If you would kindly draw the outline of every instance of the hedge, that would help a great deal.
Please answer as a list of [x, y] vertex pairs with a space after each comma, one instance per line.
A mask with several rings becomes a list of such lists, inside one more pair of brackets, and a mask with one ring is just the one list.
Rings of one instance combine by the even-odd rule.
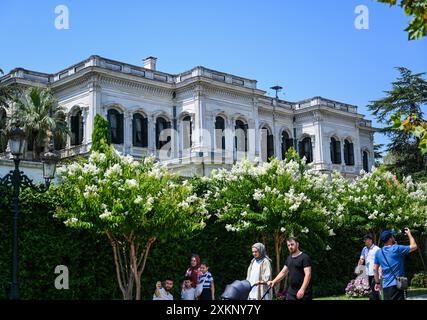
[[[38, 194], [27, 189], [21, 193], [21, 211], [19, 223], [19, 266], [20, 298], [25, 299], [122, 299], [117, 283], [110, 245], [104, 236], [87, 231], [79, 231], [67, 228], [53, 216], [56, 204], [61, 201], [54, 193]], [[176, 281], [173, 291], [175, 299], [179, 298], [180, 284], [192, 253], [196, 253], [209, 262], [216, 285], [216, 295], [218, 299], [226, 285], [238, 279], [244, 279], [251, 257], [251, 245], [258, 240], [255, 235], [239, 235], [225, 231], [223, 224], [211, 223], [200, 233], [195, 235], [188, 241], [164, 243], [155, 243], [147, 262], [146, 270], [142, 277], [143, 299], [151, 299], [156, 281], [170, 277]], [[325, 253], [316, 239], [302, 239], [301, 248], [311, 256], [313, 264], [313, 293], [315, 297], [344, 293], [344, 289], [349, 280], [354, 278], [353, 272], [363, 245], [359, 235], [354, 235], [351, 230], [336, 230], [337, 235], [330, 239], [332, 250]], [[3, 188], [0, 192], [0, 299], [5, 299], [7, 286], [10, 281], [11, 257], [12, 222], [9, 203], [10, 199], [10, 191]], [[69, 290], [57, 290], [53, 284], [58, 275], [54, 273], [56, 265], [66, 265], [69, 269]], [[422, 269], [419, 258], [413, 253], [406, 261], [407, 274], [411, 274]], [[273, 254], [273, 246], [267, 242], [267, 248]], [[286, 252], [281, 256], [286, 257]]]

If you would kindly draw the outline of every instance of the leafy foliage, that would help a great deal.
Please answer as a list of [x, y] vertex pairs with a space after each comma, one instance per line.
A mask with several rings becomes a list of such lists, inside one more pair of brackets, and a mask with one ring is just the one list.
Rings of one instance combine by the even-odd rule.
[[[386, 97], [372, 102], [368, 107], [377, 118], [379, 122], [388, 125], [381, 131], [391, 139], [391, 143], [387, 145], [387, 150], [393, 159], [393, 162], [387, 164], [387, 169], [393, 171], [400, 177], [408, 175], [412, 175], [417, 180], [427, 180], [427, 158], [423, 156], [419, 147], [419, 143], [423, 140], [423, 136], [419, 130], [414, 128], [418, 134], [414, 135], [410, 130], [400, 130], [400, 124], [396, 125], [402, 114], [403, 116], [412, 117], [418, 121], [423, 122], [423, 109], [427, 104], [427, 81], [423, 78], [424, 73], [413, 74], [410, 70], [402, 67], [398, 68], [400, 75], [397, 80], [392, 83], [392, 89], [389, 91], [385, 91]], [[407, 122], [403, 122], [403, 129], [404, 129]], [[420, 146], [424, 145], [423, 141]]]
[[108, 120], [104, 119], [103, 117], [98, 114], [95, 116], [94, 123], [94, 129], [92, 135], [92, 142], [91, 151], [97, 151], [101, 153], [103, 153], [107, 152], [106, 146], [111, 145], [111, 138], [109, 124]]
[[63, 107], [59, 106], [50, 89], [46, 89], [37, 87], [29, 87], [24, 93], [18, 96], [15, 100], [15, 106], [12, 111], [10, 122], [10, 126], [20, 127], [26, 132], [28, 140], [33, 146], [33, 157], [38, 160], [41, 154], [54, 136], [64, 138], [69, 132], [66, 121], [65, 110]]
[[[408, 27], [404, 30], [408, 32], [408, 39], [413, 40], [418, 39], [424, 37], [427, 33], [427, 5], [425, 0], [401, 0], [399, 6], [403, 8], [406, 15], [413, 17], [408, 26]], [[376, 0], [376, 1], [389, 4], [391, 6], [395, 6], [398, 0]]]

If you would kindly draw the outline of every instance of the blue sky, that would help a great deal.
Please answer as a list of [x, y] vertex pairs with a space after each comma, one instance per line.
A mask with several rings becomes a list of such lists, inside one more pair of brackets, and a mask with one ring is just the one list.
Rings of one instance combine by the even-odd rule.
[[[142, 66], [142, 59], [148, 56], [158, 56], [157, 69], [171, 73], [179, 73], [198, 65], [258, 80], [258, 87], [273, 95], [269, 87], [277, 83], [284, 87], [284, 92], [279, 95], [283, 99], [295, 101], [318, 95], [356, 105], [368, 119], [374, 120], [365, 107], [369, 101], [383, 97], [383, 91], [388, 90], [398, 74], [394, 67], [404, 66], [416, 72], [427, 71], [427, 38], [409, 42], [404, 30], [409, 20], [400, 7], [391, 7], [371, 0], [297, 0], [232, 0], [200, 1], [189, 0], [123, 1], [78, 0], [45, 1], [0, 0], [0, 67], [6, 72], [16, 67], [51, 73], [56, 72], [94, 54]], [[69, 10], [70, 30], [56, 30], [54, 23], [57, 16], [54, 11], [57, 5], [66, 5]], [[357, 30], [353, 24], [357, 16], [355, 9], [360, 4], [369, 8], [369, 30]], [[376, 133], [375, 141], [382, 144], [388, 140]]]

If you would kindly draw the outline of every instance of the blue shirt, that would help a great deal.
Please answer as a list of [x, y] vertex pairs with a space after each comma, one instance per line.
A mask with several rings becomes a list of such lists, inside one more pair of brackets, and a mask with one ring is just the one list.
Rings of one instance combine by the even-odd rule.
[[[383, 278], [383, 288], [385, 288], [397, 285], [396, 278], [405, 274], [404, 269], [404, 256], [410, 252], [410, 246], [397, 245], [386, 246], [376, 252], [375, 257], [374, 263], [381, 266], [382, 270]], [[384, 255], [387, 257], [388, 265], [384, 257]], [[383, 256], [382, 250], [384, 254]]]

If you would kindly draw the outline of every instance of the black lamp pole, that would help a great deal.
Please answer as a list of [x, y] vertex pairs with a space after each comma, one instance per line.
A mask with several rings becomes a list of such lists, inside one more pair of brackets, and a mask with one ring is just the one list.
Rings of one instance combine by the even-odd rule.
[[[51, 180], [54, 176], [56, 161], [57, 163], [59, 157], [50, 150], [43, 158], [43, 167], [45, 184], [37, 187], [23, 172], [19, 170], [19, 165], [20, 161], [19, 156], [22, 155], [25, 135], [21, 129], [16, 128], [11, 130], [10, 136], [11, 148], [11, 152], [14, 158], [15, 169], [10, 171], [7, 175], [0, 179], [0, 185], [8, 187], [12, 187], [12, 203], [11, 205], [13, 217], [13, 229], [12, 252], [12, 279], [10, 287], [9, 299], [14, 300], [19, 299], [18, 265], [18, 223], [20, 208], [19, 197], [21, 189], [26, 188], [30, 188], [40, 193], [46, 192], [49, 188]], [[11, 147], [16, 145], [16, 149]]]

